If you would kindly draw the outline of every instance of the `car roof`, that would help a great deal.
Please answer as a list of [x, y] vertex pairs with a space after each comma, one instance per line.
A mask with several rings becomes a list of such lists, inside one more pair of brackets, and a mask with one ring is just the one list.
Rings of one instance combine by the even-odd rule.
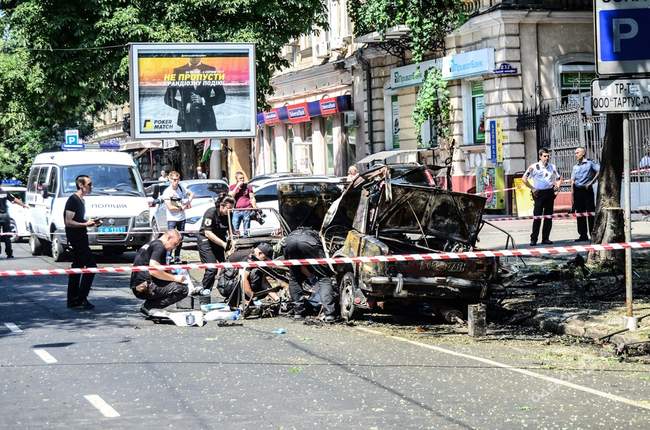
[[227, 186], [228, 184], [224, 181], [220, 179], [192, 179], [188, 180], [181, 180], [180, 183], [184, 185], [189, 185], [205, 183], [219, 183], [223, 184]]
[[33, 164], [54, 164], [63, 166], [70, 165], [98, 164], [98, 160], [103, 164], [113, 164], [120, 165], [135, 166], [132, 156], [126, 152], [103, 151], [61, 151], [59, 152], [49, 152], [40, 154], [35, 157]]
[[296, 183], [315, 183], [313, 182], [322, 183], [337, 183], [344, 182], [345, 178], [338, 177], [332, 176], [309, 176], [305, 177], [279, 178], [267, 181], [258, 186], [257, 188], [261, 188], [272, 184], [276, 184], [281, 182]]

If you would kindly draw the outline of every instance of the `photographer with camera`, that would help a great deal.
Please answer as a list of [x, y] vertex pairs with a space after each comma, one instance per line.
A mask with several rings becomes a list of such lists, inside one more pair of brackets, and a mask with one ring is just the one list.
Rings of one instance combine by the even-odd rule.
[[[257, 209], [256, 203], [252, 187], [245, 180], [244, 172], [238, 171], [235, 175], [236, 182], [229, 186], [229, 195], [235, 199], [235, 209]], [[232, 221], [235, 234], [239, 233], [240, 224], [243, 224], [243, 235], [247, 237], [250, 227], [251, 217], [254, 211], [246, 210], [237, 210], [233, 212]]]
[[[180, 174], [176, 171], [171, 171], [168, 176], [170, 184], [164, 191], [162, 195], [162, 199], [165, 203], [167, 223], [167, 229], [175, 229], [181, 232], [185, 230], [185, 209], [190, 207], [194, 194], [190, 191], [186, 191], [180, 184]], [[172, 261], [173, 264], [179, 264], [182, 245], [182, 233], [181, 236], [181, 243], [174, 249], [174, 258]]]
[[[235, 203], [234, 198], [224, 194], [215, 200], [215, 205], [207, 210], [203, 218], [198, 237], [198, 247], [201, 263], [210, 263], [223, 262], [225, 259], [225, 250], [227, 246], [228, 234], [229, 229], [228, 222], [228, 213], [233, 207]], [[205, 271], [202, 282], [203, 290], [202, 294], [208, 295], [212, 289], [218, 269], [210, 268]]]

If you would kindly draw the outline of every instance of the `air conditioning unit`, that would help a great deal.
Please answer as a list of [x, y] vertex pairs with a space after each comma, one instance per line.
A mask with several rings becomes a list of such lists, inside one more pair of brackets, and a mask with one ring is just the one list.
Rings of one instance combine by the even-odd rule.
[[327, 41], [318, 42], [315, 46], [314, 56], [322, 59], [327, 58], [330, 56], [329, 45]]
[[358, 123], [357, 116], [355, 111], [347, 111], [343, 112], [343, 125], [346, 127], [358, 127]]

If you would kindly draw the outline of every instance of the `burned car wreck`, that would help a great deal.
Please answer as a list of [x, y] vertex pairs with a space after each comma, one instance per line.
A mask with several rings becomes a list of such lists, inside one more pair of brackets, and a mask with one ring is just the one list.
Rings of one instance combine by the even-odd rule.
[[[485, 197], [450, 191], [435, 185], [432, 172], [428, 167], [416, 164], [377, 167], [357, 177], [329, 208], [321, 228], [321, 234], [327, 255], [331, 257], [347, 257], [473, 251], [481, 228]], [[487, 298], [490, 285], [498, 279], [499, 263], [497, 258], [490, 259], [415, 261], [376, 263], [360, 263], [336, 266], [342, 319], [349, 320], [362, 310], [388, 310], [393, 306], [415, 305], [426, 312], [441, 315], [448, 309], [464, 310], [467, 303], [477, 303]]]

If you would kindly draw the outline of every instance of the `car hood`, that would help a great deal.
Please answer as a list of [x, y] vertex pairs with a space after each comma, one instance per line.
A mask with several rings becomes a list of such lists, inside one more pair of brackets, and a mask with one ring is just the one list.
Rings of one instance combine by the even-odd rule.
[[373, 228], [383, 232], [419, 233], [423, 231], [428, 235], [446, 239], [450, 239], [471, 245], [475, 244], [480, 228], [485, 202], [485, 198], [475, 195], [455, 192], [434, 188], [412, 185], [401, 185], [393, 184], [391, 188], [392, 198], [389, 200], [383, 199], [379, 202], [377, 218]]

